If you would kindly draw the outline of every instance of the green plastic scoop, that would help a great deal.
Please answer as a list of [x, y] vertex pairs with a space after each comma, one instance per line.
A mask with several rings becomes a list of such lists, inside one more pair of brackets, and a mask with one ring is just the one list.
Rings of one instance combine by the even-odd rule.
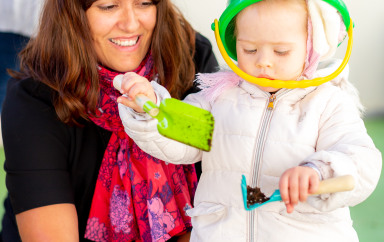
[[[271, 196], [267, 197], [261, 192], [259, 188], [252, 188], [247, 186], [245, 177], [243, 174], [241, 185], [243, 197], [244, 206], [247, 211], [249, 211], [264, 205], [270, 202], [282, 201], [280, 190], [275, 190]], [[316, 192], [309, 195], [316, 195], [320, 194], [340, 192], [353, 190], [355, 184], [353, 176], [349, 175], [345, 175], [343, 176], [337, 177], [324, 180], [321, 181]]]
[[[158, 106], [151, 101], [144, 95], [137, 95], [135, 98], [135, 103], [142, 107], [144, 111], [148, 113], [152, 117], [158, 120], [157, 129], [160, 134], [166, 137], [205, 151], [210, 151], [211, 147], [211, 143], [214, 126], [214, 119], [212, 115], [209, 111], [199, 108], [176, 99], [172, 98], [164, 99]], [[116, 89], [120, 90], [123, 75], [119, 75], [114, 78], [113, 84]]]

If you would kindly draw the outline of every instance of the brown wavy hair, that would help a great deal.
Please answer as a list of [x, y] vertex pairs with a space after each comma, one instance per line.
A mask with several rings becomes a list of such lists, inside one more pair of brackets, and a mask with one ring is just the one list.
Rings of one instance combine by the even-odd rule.
[[[20, 55], [20, 72], [13, 71], [9, 74], [18, 79], [31, 77], [49, 86], [55, 91], [54, 100], [54, 107], [60, 120], [68, 124], [79, 124], [79, 117], [88, 120], [89, 112], [94, 115], [99, 96], [99, 78], [97, 68], [97, 57], [92, 44], [92, 37], [85, 12], [96, 0], [47, 0], [42, 12], [39, 30], [35, 38], [31, 39]], [[195, 72], [193, 56], [195, 47], [195, 31], [178, 10], [169, 0], [153, 0], [157, 8], [157, 23], [152, 37], [151, 50], [160, 83], [167, 88], [173, 97], [180, 98], [191, 87]]]

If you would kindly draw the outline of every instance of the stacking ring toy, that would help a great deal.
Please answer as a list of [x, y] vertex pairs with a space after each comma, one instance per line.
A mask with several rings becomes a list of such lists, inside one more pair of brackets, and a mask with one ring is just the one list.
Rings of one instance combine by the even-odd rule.
[[339, 67], [331, 74], [325, 77], [320, 77], [310, 80], [303, 80], [299, 81], [293, 80], [271, 80], [264, 78], [258, 78], [248, 74], [241, 70], [231, 59], [237, 60], [236, 51], [236, 44], [233, 33], [234, 28], [230, 25], [234, 17], [242, 10], [252, 4], [263, 0], [231, 0], [228, 6], [221, 16], [219, 22], [216, 18], [211, 27], [215, 34], [215, 36], [219, 50], [225, 61], [228, 65], [238, 76], [247, 81], [256, 84], [260, 86], [278, 88], [286, 88], [290, 89], [297, 88], [304, 88], [312, 86], [318, 86], [335, 78], [341, 73], [349, 61], [352, 49], [353, 39], [353, 23], [346, 6], [344, 2], [340, 0], [323, 0], [337, 9], [342, 16], [348, 35], [348, 44], [345, 56]]

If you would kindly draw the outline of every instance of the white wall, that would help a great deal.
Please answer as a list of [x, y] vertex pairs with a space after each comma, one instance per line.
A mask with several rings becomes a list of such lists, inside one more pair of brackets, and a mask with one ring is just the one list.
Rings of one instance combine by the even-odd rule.
[[[363, 103], [367, 108], [367, 115], [384, 114], [384, 12], [384, 1], [380, 0], [360, 1], [362, 0], [347, 0], [348, 6], [352, 19], [355, 23], [354, 34], [354, 42], [352, 54], [350, 61], [350, 81], [359, 89], [361, 98]], [[210, 39], [213, 46], [215, 54], [220, 64], [225, 64], [216, 46], [214, 34], [210, 27], [215, 18], [219, 19], [220, 15], [226, 6], [227, 0], [171, 0], [176, 4], [193, 26], [197, 30]], [[343, 57], [347, 40], [338, 50], [338, 56]]]
[[348, 0], [350, 14], [355, 23], [354, 34], [354, 44], [350, 64], [350, 80], [358, 88], [363, 103], [367, 108], [368, 114], [377, 113], [384, 114], [384, 28], [383, 24], [384, 20], [384, 1], [380, 0], [361, 1], [357, 0]]

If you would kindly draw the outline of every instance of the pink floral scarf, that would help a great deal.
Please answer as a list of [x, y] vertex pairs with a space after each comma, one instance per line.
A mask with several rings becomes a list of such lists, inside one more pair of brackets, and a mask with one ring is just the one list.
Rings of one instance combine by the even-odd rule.
[[[122, 73], [114, 72], [103, 67], [99, 67], [100, 85], [101, 86], [97, 117], [90, 117], [93, 122], [99, 126], [113, 132], [104, 155], [100, 168], [85, 234], [85, 238], [95, 241], [165, 241], [176, 235], [180, 235], [191, 229], [191, 222], [185, 211], [192, 207], [193, 196], [197, 185], [197, 180], [194, 165], [176, 165], [168, 164], [149, 155], [142, 151], [124, 131], [119, 115], [116, 99], [121, 94], [113, 88], [112, 80], [117, 75]], [[153, 60], [149, 53], [141, 65], [134, 71], [140, 75], [149, 78], [153, 75]]]

